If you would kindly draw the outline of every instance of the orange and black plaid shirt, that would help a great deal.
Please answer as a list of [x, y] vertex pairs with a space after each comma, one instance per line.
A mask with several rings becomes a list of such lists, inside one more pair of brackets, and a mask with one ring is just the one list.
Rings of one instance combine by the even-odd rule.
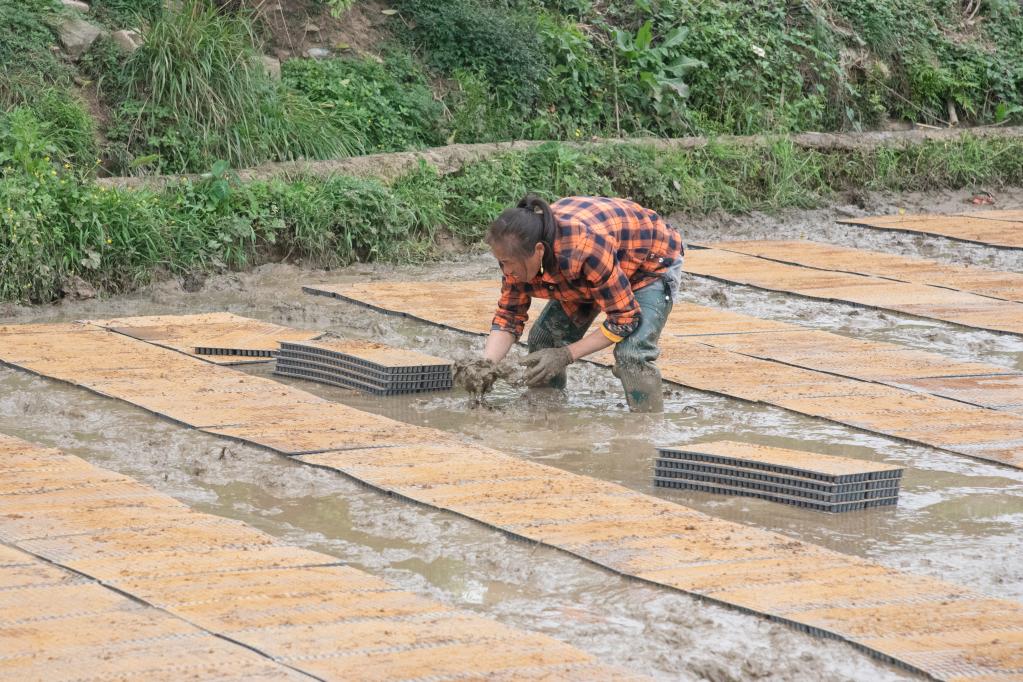
[[628, 200], [599, 197], [566, 197], [552, 204], [551, 208], [557, 224], [554, 252], [556, 267], [527, 282], [512, 281], [506, 275], [503, 279], [501, 296], [491, 329], [506, 331], [520, 337], [528, 317], [528, 309], [532, 297], [557, 299], [575, 324], [587, 324], [601, 310], [608, 316], [601, 329], [610, 340], [617, 343], [638, 328], [641, 313], [633, 292], [660, 279], [662, 274], [682, 253], [681, 235], [656, 213]]

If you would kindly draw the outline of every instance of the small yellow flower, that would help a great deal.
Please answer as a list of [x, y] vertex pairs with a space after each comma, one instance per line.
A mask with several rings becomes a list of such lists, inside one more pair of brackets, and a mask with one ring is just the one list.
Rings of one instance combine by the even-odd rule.
[[111, 239], [107, 239], [106, 242], [108, 244], [112, 244], [112, 240]]

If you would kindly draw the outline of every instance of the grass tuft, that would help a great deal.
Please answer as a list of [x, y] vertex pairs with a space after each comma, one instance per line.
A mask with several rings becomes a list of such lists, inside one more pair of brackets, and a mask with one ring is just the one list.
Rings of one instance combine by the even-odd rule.
[[146, 32], [144, 45], [125, 63], [128, 103], [122, 107], [120, 136], [139, 157], [155, 153], [162, 159], [158, 167], [176, 170], [207, 170], [218, 159], [224, 159], [236, 166], [252, 165], [268, 160], [290, 160], [300, 158], [333, 158], [351, 154], [356, 133], [300, 95], [289, 93], [272, 81], [253, 50], [256, 39], [252, 23], [242, 15], [221, 13], [200, 0], [186, 0], [178, 10], [163, 13]]

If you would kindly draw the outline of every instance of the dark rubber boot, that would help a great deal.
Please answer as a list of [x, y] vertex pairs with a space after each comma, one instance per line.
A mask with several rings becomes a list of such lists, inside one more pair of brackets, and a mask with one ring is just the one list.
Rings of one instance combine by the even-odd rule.
[[625, 369], [616, 364], [614, 374], [621, 380], [624, 390], [627, 403], [631, 411], [639, 413], [663, 413], [663, 387], [661, 374], [656, 368], [638, 366], [633, 369]]
[[616, 361], [614, 373], [622, 382], [628, 405], [634, 412], [663, 412], [663, 389], [660, 372], [655, 363], [659, 355], [658, 339], [673, 306], [667, 286], [662, 282], [655, 282], [634, 293], [642, 313], [639, 327], [615, 347], [614, 353]]

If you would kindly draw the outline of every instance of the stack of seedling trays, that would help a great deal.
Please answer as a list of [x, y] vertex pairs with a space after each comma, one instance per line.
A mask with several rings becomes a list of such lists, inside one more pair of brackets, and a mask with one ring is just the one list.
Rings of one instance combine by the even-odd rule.
[[265, 358], [270, 359], [276, 355], [276, 351], [269, 349], [245, 348], [212, 347], [206, 346], [196, 346], [194, 349], [195, 354], [209, 356], [233, 356], [244, 357]]
[[281, 342], [274, 370], [276, 374], [310, 380], [379, 395], [390, 395], [432, 391], [448, 390], [452, 388], [452, 366], [448, 361], [414, 352], [402, 350], [371, 342], [327, 339], [303, 342]]
[[675, 448], [669, 447], [659, 448], [655, 469], [655, 486], [688, 489], [711, 493], [750, 496], [826, 512], [844, 512], [868, 508], [893, 505], [897, 503], [903, 469], [892, 465], [834, 456], [726, 441], [719, 441]]

